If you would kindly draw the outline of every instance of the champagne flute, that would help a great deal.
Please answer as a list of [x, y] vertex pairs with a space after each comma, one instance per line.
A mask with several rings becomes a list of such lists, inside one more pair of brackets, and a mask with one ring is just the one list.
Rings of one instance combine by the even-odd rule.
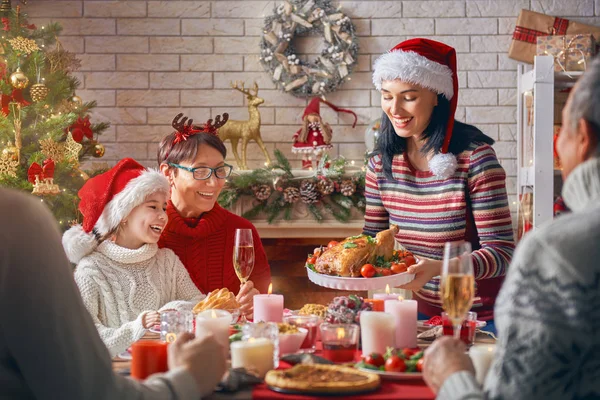
[[447, 242], [445, 245], [442, 272], [441, 281], [441, 292], [443, 308], [446, 312], [454, 327], [454, 338], [460, 339], [460, 334], [461, 326], [467, 313], [470, 309], [472, 305], [474, 296], [474, 275], [471, 257], [471, 245], [467, 242]]
[[[254, 250], [252, 233], [252, 229], [236, 229], [235, 236], [233, 256], [233, 265], [237, 276], [241, 283], [241, 286], [247, 282], [253, 270], [254, 264]], [[242, 311], [240, 319], [240, 322], [243, 323], [247, 322], [245, 315]]]

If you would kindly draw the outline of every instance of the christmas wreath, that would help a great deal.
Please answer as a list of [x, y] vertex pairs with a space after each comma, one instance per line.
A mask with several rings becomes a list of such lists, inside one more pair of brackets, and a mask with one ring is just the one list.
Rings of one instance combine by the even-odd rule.
[[[357, 40], [354, 27], [350, 19], [338, 9], [334, 8], [329, 0], [287, 0], [274, 8], [274, 14], [265, 18], [262, 38], [260, 43], [261, 49], [260, 61], [278, 87], [298, 97], [312, 97], [335, 91], [338, 86], [347, 78], [356, 62], [358, 50]], [[293, 41], [297, 35], [321, 35], [327, 44], [319, 57], [307, 63], [294, 48]]]
[[326, 154], [321, 160], [315, 176], [309, 177], [295, 177], [293, 173], [289, 162], [280, 150], [275, 150], [274, 154], [277, 161], [266, 168], [258, 169], [248, 173], [233, 175], [229, 178], [226, 186], [220, 194], [218, 202], [222, 207], [230, 209], [244, 196], [251, 196], [256, 200], [253, 207], [242, 215], [246, 219], [254, 219], [261, 215], [265, 215], [268, 223], [272, 223], [281, 217], [285, 220], [291, 220], [292, 212], [296, 204], [304, 203], [314, 219], [320, 222], [324, 220], [324, 213], [330, 214], [337, 220], [344, 223], [349, 221], [353, 209], [357, 209], [364, 214], [365, 204], [364, 190], [365, 186], [365, 173], [361, 170], [354, 174], [346, 173], [347, 161], [341, 158], [330, 161]]

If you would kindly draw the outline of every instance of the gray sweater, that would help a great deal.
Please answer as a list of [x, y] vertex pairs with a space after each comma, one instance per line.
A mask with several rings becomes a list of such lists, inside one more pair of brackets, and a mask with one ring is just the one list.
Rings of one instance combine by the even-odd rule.
[[195, 379], [185, 370], [177, 369], [163, 375], [156, 375], [142, 384], [113, 374], [110, 357], [79, 294], [69, 263], [63, 251], [60, 234], [54, 219], [47, 209], [35, 197], [0, 188], [0, 309], [0, 399], [59, 399], [72, 400], [165, 399], [198, 399], [200, 395]]
[[563, 196], [566, 203], [573, 212], [557, 218], [553, 222], [526, 236], [517, 249], [504, 284], [496, 302], [495, 315], [499, 339], [495, 358], [482, 391], [471, 374], [464, 371], [454, 374], [446, 380], [438, 394], [438, 399], [585, 399], [600, 399], [600, 158], [593, 158], [575, 168], [565, 182]]

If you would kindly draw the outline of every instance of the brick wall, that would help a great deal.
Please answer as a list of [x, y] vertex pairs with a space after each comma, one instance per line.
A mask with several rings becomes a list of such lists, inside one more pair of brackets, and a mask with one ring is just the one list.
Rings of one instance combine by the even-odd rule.
[[[226, 111], [235, 119], [247, 119], [247, 110], [244, 96], [228, 87], [231, 80], [256, 81], [260, 88], [259, 95], [267, 101], [260, 108], [262, 119], [262, 136], [270, 152], [280, 148], [298, 167], [299, 161], [290, 151], [291, 136], [299, 127], [301, 114], [307, 102], [278, 91], [258, 62], [259, 42], [264, 16], [272, 13], [274, 1], [237, 0], [199, 1], [120, 1], [30, 0], [25, 9], [37, 25], [55, 20], [63, 25], [62, 44], [81, 58], [83, 66], [77, 74], [83, 85], [78, 94], [85, 100], [97, 100], [96, 119], [111, 121], [112, 127], [101, 139], [107, 149], [105, 160], [112, 162], [126, 156], [134, 157], [148, 165], [154, 165], [157, 141], [171, 131], [170, 120], [180, 110], [200, 121]], [[360, 57], [351, 79], [327, 99], [340, 106], [352, 108], [360, 116], [356, 129], [351, 128], [352, 119], [323, 107], [322, 115], [333, 127], [335, 144], [332, 154], [360, 161], [364, 153], [364, 131], [369, 121], [380, 116], [379, 95], [371, 86], [371, 66], [375, 58], [402, 40], [416, 36], [432, 38], [454, 46], [458, 54], [460, 89], [457, 119], [474, 124], [497, 141], [495, 149], [509, 177], [507, 183], [513, 209], [516, 189], [516, 63], [506, 56], [518, 12], [523, 8], [593, 24], [599, 24], [600, 0], [533, 0], [363, 1], [338, 1], [352, 20], [359, 35]], [[298, 38], [295, 43], [303, 54], [320, 51], [322, 38]], [[256, 145], [250, 145], [248, 151], [251, 167], [260, 166], [264, 160]]]

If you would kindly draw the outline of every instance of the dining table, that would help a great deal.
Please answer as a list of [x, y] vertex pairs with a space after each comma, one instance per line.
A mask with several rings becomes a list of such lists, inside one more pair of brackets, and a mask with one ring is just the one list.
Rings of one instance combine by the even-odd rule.
[[[345, 395], [339, 397], [348, 400], [434, 400], [436, 396], [421, 378], [407, 380], [392, 380], [382, 379], [380, 388], [371, 393], [353, 396]], [[215, 392], [204, 399], [217, 400], [309, 400], [323, 397], [303, 394], [285, 394], [276, 392], [268, 388], [263, 382], [256, 385], [243, 388], [235, 392]], [[122, 359], [117, 356], [113, 360], [113, 371], [128, 376], [131, 364], [130, 360]], [[490, 344], [495, 343], [495, 338], [479, 330], [475, 337], [475, 344]], [[147, 332], [142, 340], [160, 340], [160, 335], [155, 333]], [[431, 341], [419, 340], [417, 345], [424, 349], [430, 345]], [[281, 361], [278, 369], [290, 368], [291, 364]], [[317, 341], [317, 348], [314, 355], [321, 355], [321, 343]], [[359, 361], [362, 353], [357, 350], [354, 360]]]

